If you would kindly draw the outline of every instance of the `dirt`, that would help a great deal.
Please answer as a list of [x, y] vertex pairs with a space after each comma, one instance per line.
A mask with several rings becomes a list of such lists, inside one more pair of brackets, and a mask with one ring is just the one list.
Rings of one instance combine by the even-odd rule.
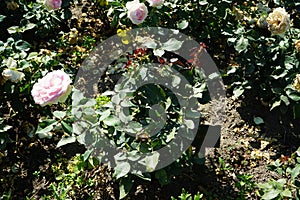
[[[226, 116], [222, 127], [220, 147], [212, 149], [206, 157], [205, 165], [197, 165], [184, 169], [183, 173], [172, 177], [170, 184], [162, 187], [157, 181], [138, 183], [131, 193], [129, 199], [170, 199], [171, 196], [179, 196], [182, 188], [192, 193], [200, 192], [213, 195], [215, 199], [224, 199], [225, 196], [229, 199], [235, 199], [240, 191], [235, 187], [235, 183], [240, 179], [236, 178], [241, 174], [248, 174], [253, 175], [252, 181], [257, 182], [263, 182], [271, 178], [278, 178], [276, 173], [267, 170], [267, 166], [274, 160], [278, 158], [282, 155], [289, 155], [296, 150], [299, 138], [295, 137], [297, 128], [295, 124], [290, 124], [281, 119], [278, 119], [279, 113], [269, 111], [254, 99], [249, 102], [242, 100], [237, 100], [232, 97], [227, 97], [227, 103]], [[59, 159], [55, 155], [60, 155], [66, 158], [70, 158], [77, 153], [84, 153], [84, 148], [75, 144], [56, 149], [55, 145], [57, 141], [37, 138], [27, 139], [19, 139], [19, 143], [13, 143], [8, 147], [7, 155], [2, 158], [0, 163], [1, 173], [0, 177], [2, 182], [1, 191], [13, 190], [13, 199], [17, 199], [22, 196], [31, 195], [37, 199], [44, 195], [49, 193], [49, 185], [54, 179], [51, 169], [51, 165]], [[101, 177], [101, 170], [94, 169], [90, 171], [86, 171], [86, 176], [97, 176]], [[264, 119], [264, 124], [256, 125], [253, 121], [253, 116], [258, 116]], [[113, 188], [114, 195], [118, 196], [117, 192], [118, 184], [109, 182], [109, 187]], [[228, 169], [222, 169], [225, 167], [220, 164], [219, 158], [222, 158], [225, 164]], [[248, 195], [250, 199], [256, 199], [254, 191]], [[34, 171], [41, 171], [38, 177], [34, 175]], [[104, 173], [106, 177], [111, 177], [111, 173]], [[105, 188], [106, 184], [104, 183], [98, 186]], [[281, 135], [282, 130], [286, 130], [285, 134]]]

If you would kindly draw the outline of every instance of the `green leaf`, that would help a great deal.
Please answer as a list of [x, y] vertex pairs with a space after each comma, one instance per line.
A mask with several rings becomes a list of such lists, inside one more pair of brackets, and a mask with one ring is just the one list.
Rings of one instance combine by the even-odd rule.
[[285, 104], [287, 107], [290, 103], [290, 102], [287, 96], [283, 95], [281, 95], [280, 98]]
[[120, 180], [119, 189], [120, 190], [119, 199], [122, 199], [126, 197], [130, 191], [133, 185], [133, 181], [132, 181], [130, 176], [126, 177], [125, 177]]
[[74, 90], [72, 96], [72, 106], [76, 106], [80, 104], [80, 102], [84, 97], [83, 93], [79, 90], [75, 89]]
[[64, 111], [54, 111], [53, 114], [56, 118], [61, 119], [65, 117], [66, 116], [66, 112]]
[[147, 156], [145, 159], [145, 163], [144, 163], [146, 167], [147, 172], [150, 172], [154, 171], [157, 165], [159, 160], [159, 156], [160, 156], [158, 152], [153, 152], [151, 156]]
[[144, 46], [151, 49], [156, 49], [157, 45], [155, 42], [156, 41], [146, 41], [148, 42], [144, 43]]
[[300, 97], [299, 93], [288, 89], [286, 92], [287, 96], [294, 101], [297, 101], [295, 102], [300, 101]]
[[68, 133], [68, 134], [72, 134], [73, 130], [71, 126], [66, 122], [65, 121], [61, 121], [62, 129], [63, 127], [64, 131]]
[[167, 172], [163, 169], [160, 170], [155, 172], [155, 177], [159, 182], [162, 186], [165, 185], [167, 185], [170, 181], [168, 177]]
[[238, 53], [242, 53], [241, 52], [246, 50], [249, 44], [248, 39], [243, 37], [243, 36], [239, 38], [236, 43], [235, 48], [238, 52]]
[[155, 56], [157, 56], [162, 57], [165, 52], [164, 50], [159, 48], [160, 49], [155, 49], [153, 52]]
[[86, 162], [93, 151], [93, 149], [89, 149], [88, 151], [87, 149], [83, 155], [84, 162], [85, 160]]
[[299, 147], [296, 152], [297, 156], [300, 157], [300, 147]]
[[192, 120], [184, 120], [185, 125], [186, 123], [187, 128], [192, 129], [196, 128], [195, 127], [194, 121]]
[[238, 86], [240, 87], [234, 88], [233, 93], [236, 98], [240, 97], [243, 93], [244, 92], [244, 88], [242, 86]]
[[291, 175], [292, 179], [293, 179], [297, 178], [300, 173], [300, 164], [297, 164], [293, 170], [292, 169]]
[[32, 23], [29, 23], [25, 25], [24, 30], [24, 31], [29, 30], [35, 28], [36, 24]]
[[277, 101], [275, 101], [272, 105], [270, 110], [272, 111], [273, 109], [279, 106], [280, 106], [281, 102], [281, 100]]
[[174, 75], [171, 77], [173, 78], [172, 83], [172, 87], [176, 87], [180, 84], [181, 80], [182, 79], [178, 76]]
[[7, 30], [9, 34], [11, 34], [15, 33], [19, 31], [19, 26], [11, 26], [13, 27], [9, 27]]
[[173, 139], [174, 139], [177, 132], [176, 133], [176, 128], [174, 127], [171, 132], [171, 133], [168, 134], [166, 140], [167, 143], [171, 141]]
[[199, 3], [199, 5], [203, 6], [208, 4], [207, 0], [200, 0]]
[[187, 28], [189, 24], [187, 20], [183, 20], [177, 23], [177, 28], [182, 29], [186, 29]]
[[257, 125], [263, 124], [264, 122], [264, 120], [260, 117], [254, 117], [254, 123]]
[[72, 136], [70, 137], [65, 137], [60, 140], [57, 145], [57, 148], [67, 144], [76, 142], [76, 137]]
[[21, 51], [28, 51], [29, 50], [31, 46], [28, 42], [21, 40], [20, 40], [16, 42], [15, 45], [16, 49], [17, 49]]
[[114, 169], [114, 173], [113, 176], [117, 179], [118, 179], [125, 176], [129, 173], [130, 169], [131, 168], [129, 163], [127, 162], [121, 162], [119, 165], [118, 163]]
[[115, 126], [120, 124], [120, 119], [114, 116], [110, 116], [106, 118], [103, 120], [103, 123], [107, 125], [108, 126]]
[[6, 132], [7, 131], [12, 128], [12, 126], [3, 124], [0, 124], [0, 133]]
[[103, 121], [105, 119], [109, 116], [110, 116], [111, 112], [108, 108], [106, 111], [105, 109], [105, 111], [101, 113], [101, 115], [99, 119], [99, 121]]
[[2, 22], [6, 17], [7, 16], [1, 15], [0, 16], [0, 22]]
[[57, 123], [56, 121], [50, 124], [44, 128], [42, 128], [38, 127], [38, 129], [36, 133], [40, 138], [44, 138], [46, 137], [51, 138], [51, 135], [48, 133], [53, 130], [54, 126], [58, 124]]
[[177, 50], [181, 48], [183, 41], [178, 41], [177, 39], [173, 38], [172, 38], [167, 41], [168, 42], [163, 43], [162, 48], [164, 50], [172, 52]]
[[285, 189], [285, 190], [281, 192], [281, 195], [285, 197], [289, 197], [292, 198], [292, 194], [290, 190], [289, 189]]
[[273, 189], [265, 193], [262, 197], [262, 199], [269, 200], [276, 198], [280, 193], [278, 190]]

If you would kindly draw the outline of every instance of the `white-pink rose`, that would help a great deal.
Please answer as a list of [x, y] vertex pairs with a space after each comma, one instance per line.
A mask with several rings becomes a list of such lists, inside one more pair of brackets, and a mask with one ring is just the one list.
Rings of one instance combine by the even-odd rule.
[[164, 1], [165, 0], [147, 0], [151, 7], [158, 7], [163, 5]]
[[71, 81], [70, 77], [63, 71], [61, 70], [57, 70], [47, 74], [47, 75], [40, 79], [39, 79], [37, 83], [35, 83], [32, 89], [31, 94], [36, 104], [43, 106], [47, 105], [56, 104], [59, 102], [64, 102], [67, 98], [71, 91]]
[[148, 14], [148, 10], [144, 3], [140, 3], [138, 0], [133, 0], [135, 1], [128, 2], [126, 3], [126, 7], [128, 11], [128, 17], [132, 22], [133, 24], [137, 24], [137, 25], [143, 22], [144, 21]]
[[45, 7], [49, 10], [53, 10], [60, 9], [60, 8], [62, 4], [62, 0], [45, 0], [44, 3]]

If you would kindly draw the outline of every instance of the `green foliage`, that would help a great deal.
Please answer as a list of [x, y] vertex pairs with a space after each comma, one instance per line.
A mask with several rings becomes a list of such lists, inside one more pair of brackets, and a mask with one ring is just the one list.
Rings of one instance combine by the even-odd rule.
[[178, 198], [171, 197], [171, 200], [198, 200], [203, 199], [203, 194], [201, 194], [198, 192], [197, 194], [193, 195], [189, 193], [183, 188], [180, 196], [178, 196]]
[[[221, 33], [229, 37], [227, 43], [235, 49], [236, 53], [235, 63], [227, 70], [227, 74], [231, 79], [232, 83], [231, 86], [234, 96], [239, 97], [245, 93], [243, 91], [250, 90], [252, 95], [257, 96], [259, 99], [268, 104], [271, 110], [279, 108], [284, 114], [289, 110], [294, 112], [294, 117], [298, 115], [295, 108], [300, 100], [298, 91], [292, 86], [296, 76], [299, 72], [299, 53], [295, 47], [295, 42], [299, 37], [300, 29], [296, 26], [291, 26], [289, 30], [282, 36], [271, 35], [271, 33], [268, 29], [268, 25], [266, 21], [267, 16], [273, 10], [272, 3], [263, 4], [258, 2], [252, 2], [249, 6], [239, 5], [231, 12], [236, 16], [237, 26], [233, 31], [229, 29]], [[295, 3], [280, 2], [279, 5], [283, 7], [286, 5], [286, 9], [296, 8]], [[297, 16], [290, 13], [292, 19]]]
[[[55, 181], [50, 184], [49, 187], [51, 194], [49, 195], [44, 195], [41, 199], [54, 199], [59, 200], [72, 199], [76, 194], [77, 190], [87, 187], [92, 187], [97, 184], [95, 180], [91, 178], [87, 179], [85, 176], [85, 172], [90, 169], [94, 168], [99, 165], [96, 160], [91, 158], [85, 161], [83, 155], [77, 154], [79, 155], [74, 156], [71, 160], [67, 162], [67, 160], [61, 159], [58, 160], [59, 162], [52, 166], [52, 170], [55, 175]], [[89, 194], [89, 199], [93, 199], [93, 194]]]
[[276, 160], [273, 164], [269, 166], [269, 168], [276, 171], [282, 178], [276, 180], [272, 179], [265, 183], [257, 184], [260, 189], [259, 194], [262, 199], [299, 199], [300, 197], [300, 146], [297, 151], [291, 155], [291, 157], [286, 159], [286, 157]]
[[238, 174], [237, 177], [239, 181], [235, 183], [235, 187], [239, 190], [238, 195], [239, 196], [238, 199], [246, 199], [247, 196], [246, 195], [254, 190], [255, 186], [255, 183], [252, 181], [253, 175], [245, 174]]

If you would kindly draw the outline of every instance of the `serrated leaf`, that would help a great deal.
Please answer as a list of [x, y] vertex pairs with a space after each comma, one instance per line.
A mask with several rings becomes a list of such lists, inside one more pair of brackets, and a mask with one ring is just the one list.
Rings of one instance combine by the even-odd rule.
[[130, 191], [133, 185], [133, 182], [130, 177], [125, 177], [127, 178], [122, 178], [120, 181], [119, 192], [120, 190], [119, 198], [122, 199], [126, 197]]
[[149, 41], [145, 43], [144, 42], [144, 46], [150, 49], [156, 49], [157, 45], [155, 42], [156, 41]]
[[113, 176], [117, 179], [121, 178], [122, 177], [123, 177], [129, 173], [130, 169], [131, 168], [129, 163], [127, 162], [122, 162], [118, 164], [117, 164], [115, 168], [114, 167], [114, 172]]
[[105, 119], [109, 116], [110, 116], [111, 112], [108, 108], [106, 111], [105, 109], [105, 111], [101, 113], [101, 115], [99, 119], [99, 121], [103, 121]]
[[271, 190], [265, 193], [262, 197], [262, 199], [269, 200], [276, 198], [280, 193], [278, 190], [272, 189], [274, 190]]
[[88, 149], [88, 151], [87, 149], [83, 155], [83, 157], [84, 161], [87, 161], [93, 151], [93, 149]]
[[63, 146], [67, 144], [76, 142], [76, 137], [72, 136], [70, 137], [65, 137], [60, 140], [57, 145], [57, 148]]
[[114, 116], [111, 116], [107, 117], [107, 118], [103, 120], [103, 123], [109, 126], [115, 126], [119, 124], [120, 124], [120, 119]]
[[80, 102], [84, 97], [83, 93], [79, 90], [75, 89], [74, 90], [72, 96], [72, 106], [76, 106], [79, 105]]
[[31, 47], [31, 46], [28, 42], [21, 40], [20, 40], [16, 42], [15, 45], [16, 49], [20, 50], [21, 51], [28, 51]]
[[37, 131], [36, 134], [46, 133], [51, 131], [54, 127], [54, 125], [58, 124], [56, 123], [52, 123], [54, 124], [51, 124], [44, 128]]
[[56, 118], [61, 119], [65, 117], [66, 116], [66, 112], [64, 111], [54, 111], [53, 114]]
[[147, 156], [145, 159], [145, 164], [147, 172], [151, 172], [154, 171], [157, 165], [159, 160], [159, 156], [160, 156], [158, 152], [153, 152], [151, 156]]
[[177, 39], [173, 38], [172, 38], [167, 41], [168, 42], [163, 43], [162, 48], [164, 50], [172, 52], [177, 50], [181, 48], [183, 41], [178, 41]]

